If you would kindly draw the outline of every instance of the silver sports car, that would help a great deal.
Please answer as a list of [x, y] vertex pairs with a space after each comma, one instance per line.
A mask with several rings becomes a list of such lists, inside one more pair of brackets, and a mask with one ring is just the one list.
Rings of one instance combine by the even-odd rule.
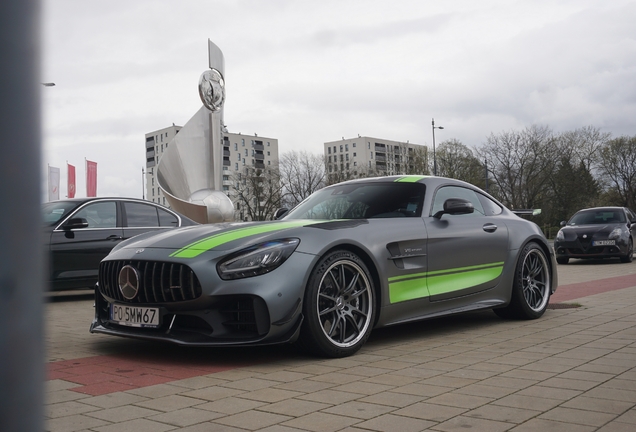
[[520, 218], [483, 191], [467, 183], [447, 178], [420, 176], [395, 176], [348, 181], [319, 190], [277, 221], [201, 225], [153, 234], [143, 234], [118, 245], [100, 264], [95, 314], [90, 332], [198, 346], [230, 346], [297, 342], [321, 356], [342, 357], [355, 353], [366, 342], [373, 328], [486, 308], [505, 318], [534, 319], [542, 316], [557, 285], [556, 263], [553, 251], [536, 224]]

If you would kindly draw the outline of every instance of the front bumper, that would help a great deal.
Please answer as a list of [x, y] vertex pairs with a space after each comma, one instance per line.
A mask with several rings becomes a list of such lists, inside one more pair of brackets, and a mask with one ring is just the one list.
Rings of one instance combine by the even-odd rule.
[[144, 305], [142, 306], [159, 308], [159, 327], [154, 328], [129, 326], [112, 322], [110, 318], [110, 309], [112, 301], [107, 300], [96, 288], [95, 293], [95, 316], [90, 327], [90, 332], [148, 340], [161, 341], [188, 346], [225, 346], [248, 345], [264, 345], [293, 342], [297, 339], [303, 319], [301, 312], [301, 301], [297, 302], [296, 306], [289, 314], [289, 320], [285, 322], [270, 324], [268, 310], [261, 298], [249, 296], [230, 296], [213, 301], [209, 308], [202, 310], [175, 310], [163, 305]]
[[554, 249], [558, 258], [594, 258], [617, 257], [621, 257], [627, 253], [627, 243], [623, 246], [620, 241], [616, 241], [614, 245], [609, 245], [593, 246], [591, 242], [583, 243], [577, 239], [578, 240], [570, 241], [554, 242]]

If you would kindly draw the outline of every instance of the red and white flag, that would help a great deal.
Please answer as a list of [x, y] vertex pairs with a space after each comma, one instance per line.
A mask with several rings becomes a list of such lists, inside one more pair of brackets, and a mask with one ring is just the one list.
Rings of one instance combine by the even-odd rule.
[[60, 172], [60, 168], [48, 166], [48, 201], [59, 200], [59, 194]]
[[97, 163], [92, 161], [86, 160], [86, 191], [87, 189], [86, 196], [89, 197], [97, 197]]
[[76, 187], [76, 175], [75, 166], [67, 163], [67, 184], [68, 198], [73, 198], [75, 197]]

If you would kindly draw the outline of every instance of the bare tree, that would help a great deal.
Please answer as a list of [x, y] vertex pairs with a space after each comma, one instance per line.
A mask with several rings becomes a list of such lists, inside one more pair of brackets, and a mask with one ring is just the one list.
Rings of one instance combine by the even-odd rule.
[[611, 133], [602, 133], [599, 129], [592, 126], [589, 126], [562, 133], [556, 138], [559, 155], [568, 159], [573, 166], [578, 166], [582, 163], [589, 172], [593, 172], [599, 165], [601, 156], [600, 151], [608, 142], [611, 138]]
[[277, 167], [269, 167], [261, 169], [250, 167], [245, 167], [243, 171], [234, 174], [232, 179], [236, 187], [232, 192], [236, 205], [237, 219], [257, 221], [271, 220], [276, 210], [281, 207], [281, 184], [279, 171]]
[[636, 136], [633, 137], [623, 136], [611, 140], [601, 149], [600, 168], [601, 174], [610, 181], [612, 186], [618, 193], [622, 202], [619, 204], [632, 208], [636, 208]]
[[282, 154], [279, 163], [280, 174], [283, 191], [282, 192], [282, 205], [290, 209], [294, 207], [314, 192], [322, 188], [326, 185], [325, 169], [325, 162], [323, 156], [310, 153], [303, 151], [299, 152], [293, 151]]
[[437, 159], [438, 175], [451, 178], [462, 180], [481, 187], [485, 186], [485, 168], [474, 155], [473, 151], [456, 139], [451, 139], [441, 143], [437, 149]]
[[489, 170], [496, 184], [499, 197], [503, 202], [512, 208], [531, 208], [537, 205], [546, 197], [546, 185], [555, 165], [554, 158], [556, 143], [551, 130], [546, 126], [531, 126], [520, 132], [504, 132], [498, 135], [491, 134], [484, 145], [476, 150], [480, 159], [487, 161]]
[[408, 160], [406, 166], [406, 174], [415, 175], [427, 175], [431, 172], [428, 165], [428, 156], [426, 147], [417, 147], [408, 150]]

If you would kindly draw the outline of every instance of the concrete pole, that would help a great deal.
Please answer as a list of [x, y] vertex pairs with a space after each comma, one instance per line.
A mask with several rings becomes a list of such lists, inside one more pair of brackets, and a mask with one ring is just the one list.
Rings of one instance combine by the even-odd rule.
[[2, 206], [0, 213], [0, 430], [4, 432], [43, 431], [43, 389], [44, 371], [42, 325], [43, 309], [43, 280], [44, 255], [41, 233], [40, 201], [41, 197], [41, 161], [40, 93], [44, 88], [40, 80], [40, 16], [41, 6], [39, 0], [2, 0], [0, 4], [0, 128], [2, 132], [0, 166], [0, 202]]

